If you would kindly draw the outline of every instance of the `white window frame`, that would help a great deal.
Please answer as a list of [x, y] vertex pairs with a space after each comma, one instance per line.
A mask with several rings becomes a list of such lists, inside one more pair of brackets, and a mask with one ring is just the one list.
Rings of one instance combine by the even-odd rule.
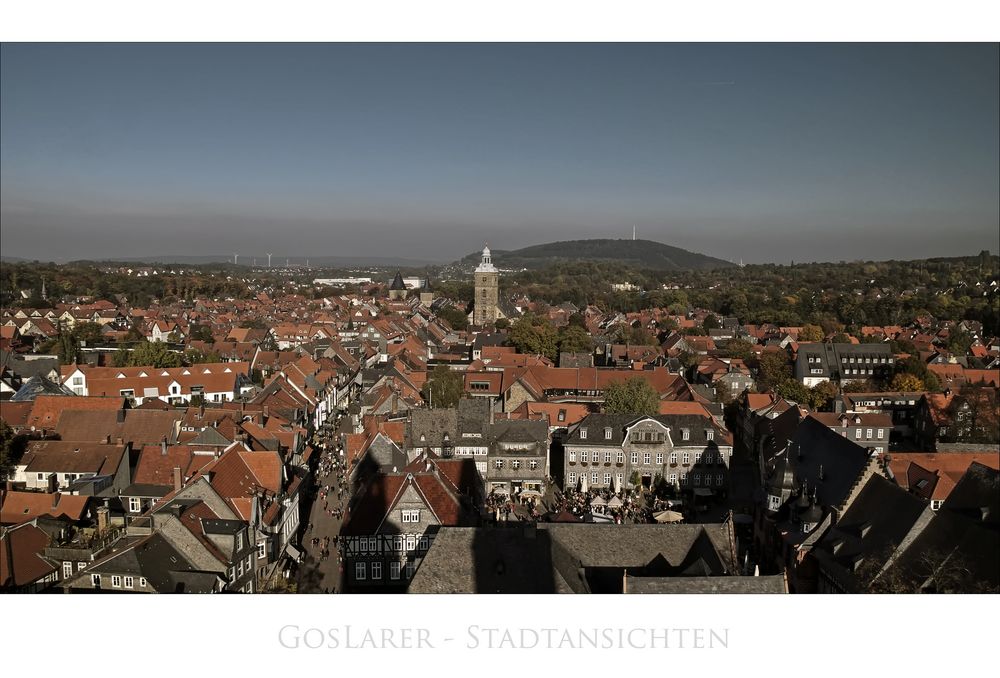
[[371, 564], [371, 577], [373, 581], [380, 581], [382, 578], [382, 563], [379, 561], [373, 561]]
[[570, 450], [569, 453], [569, 462], [571, 463], [575, 463], [576, 461], [576, 451], [574, 450]]
[[682, 463], [685, 464], [689, 464], [690, 462], [690, 452], [684, 452], [682, 456]]
[[91, 573], [91, 582], [92, 586], [96, 587], [100, 587], [102, 584], [102, 575], [98, 573]]
[[401, 564], [397, 561], [391, 561], [390, 564], [390, 579], [395, 580], [399, 580], [401, 573]]
[[706, 437], [706, 439], [710, 441], [714, 440], [714, 430], [712, 429], [706, 429], [705, 433]]
[[622, 464], [625, 463], [625, 455], [624, 451], [618, 451], [616, 456], [616, 460], [618, 464]]
[[576, 473], [571, 471], [568, 475], [568, 480], [571, 485], [576, 483]]
[[611, 440], [613, 436], [613, 433], [612, 428], [608, 427], [607, 426], [604, 430], [604, 436], [605, 440]]
[[672, 452], [669, 457], [669, 463], [674, 464], [678, 463], [678, 453], [676, 452]]
[[609, 471], [604, 474], [604, 484], [610, 486], [612, 481], [612, 475]]
[[141, 499], [138, 497], [129, 497], [129, 513], [137, 513], [141, 512]]
[[656, 456], [656, 464], [658, 465], [662, 465], [664, 457], [663, 453], [657, 453]]
[[147, 581], [145, 577], [140, 577], [139, 580], [139, 588], [145, 589], [147, 585]]
[[131, 576], [124, 576], [123, 581], [124, 588], [129, 589], [134, 589], [134, 578]]
[[682, 440], [686, 441], [690, 439], [690, 433], [689, 429], [686, 429], [686, 428], [681, 430], [682, 436]]
[[62, 571], [63, 579], [69, 579], [73, 574], [74, 570], [72, 561], [63, 561], [62, 566]]
[[580, 429], [580, 439], [584, 439], [583, 440], [587, 439], [587, 427], [586, 429], [585, 427]]
[[355, 562], [355, 581], [365, 581], [367, 578], [367, 563], [362, 561], [363, 562]]

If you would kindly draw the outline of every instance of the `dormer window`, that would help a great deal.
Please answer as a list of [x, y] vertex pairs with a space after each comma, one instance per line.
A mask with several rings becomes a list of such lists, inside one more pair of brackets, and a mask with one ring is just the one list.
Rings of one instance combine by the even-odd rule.
[[768, 497], [768, 509], [772, 511], [776, 511], [780, 508], [781, 504], [781, 500], [780, 496], [770, 495]]
[[681, 429], [682, 439], [683, 440], [685, 441], [690, 440], [690, 432], [689, 430], [685, 428], [686, 429]]
[[612, 430], [609, 426], [604, 429], [604, 436], [605, 440], [611, 440], [612, 438]]
[[706, 429], [705, 433], [706, 439], [710, 441], [714, 440], [714, 430], [710, 429]]
[[587, 439], [587, 427], [586, 429], [585, 427], [580, 429], [580, 438], [583, 439]]

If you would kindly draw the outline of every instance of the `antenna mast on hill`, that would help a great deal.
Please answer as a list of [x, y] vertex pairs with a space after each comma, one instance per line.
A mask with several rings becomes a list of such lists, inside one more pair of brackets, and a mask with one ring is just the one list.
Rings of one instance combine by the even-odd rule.
[[271, 266], [271, 261], [272, 253], [267, 253], [268, 263], [268, 268], [272, 267]]
[[635, 241], [636, 239], [636, 227], [634, 224], [633, 229], [632, 240]]
[[234, 253], [234, 265], [238, 265], [238, 253]]

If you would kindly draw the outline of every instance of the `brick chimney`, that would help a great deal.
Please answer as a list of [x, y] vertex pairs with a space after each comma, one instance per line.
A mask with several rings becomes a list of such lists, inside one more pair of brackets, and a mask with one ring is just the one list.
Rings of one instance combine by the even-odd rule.
[[107, 505], [102, 505], [96, 509], [98, 534], [102, 534], [106, 533], [109, 527], [109, 509]]
[[165, 437], [164, 436], [161, 440], [160, 448], [161, 456], [166, 456], [167, 454], [167, 441]]
[[173, 467], [173, 487], [174, 491], [179, 491], [182, 487], [182, 471], [180, 467]]

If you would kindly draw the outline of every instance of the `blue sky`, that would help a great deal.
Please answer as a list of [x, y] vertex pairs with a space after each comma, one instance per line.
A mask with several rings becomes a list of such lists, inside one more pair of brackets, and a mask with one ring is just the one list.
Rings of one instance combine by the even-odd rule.
[[561, 239], [629, 236], [634, 223], [640, 236], [720, 257], [750, 262], [911, 258], [997, 251], [1000, 192], [1000, 54], [996, 45], [679, 44], [299, 45], [34, 45], [4, 44], [0, 69], [0, 214], [5, 255], [52, 258], [227, 253], [298, 255], [379, 255], [446, 261], [478, 249], [484, 239], [500, 250]]

